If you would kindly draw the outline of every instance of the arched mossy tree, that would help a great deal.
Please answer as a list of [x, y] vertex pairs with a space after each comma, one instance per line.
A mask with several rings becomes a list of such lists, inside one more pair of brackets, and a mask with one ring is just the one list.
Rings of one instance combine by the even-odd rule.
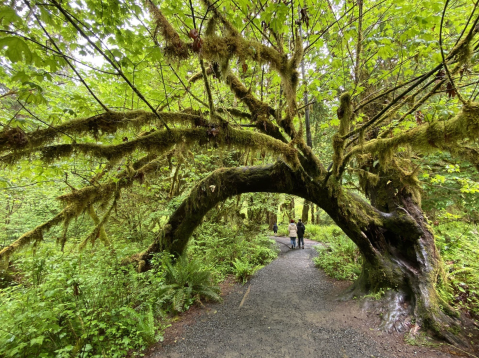
[[[423, 156], [434, 151], [446, 151], [477, 164], [478, 160], [474, 142], [479, 132], [479, 104], [473, 101], [476, 87], [469, 85], [475, 69], [471, 61], [476, 52], [477, 10], [466, 1], [452, 9], [415, 1], [404, 1], [403, 6], [391, 9], [393, 2], [336, 2], [300, 4], [277, 2], [267, 5], [231, 0], [220, 4], [205, 0], [179, 4], [133, 1], [68, 3], [51, 0], [44, 2], [21, 0], [2, 8], [0, 45], [5, 63], [2, 76], [11, 78], [11, 87], [2, 88], [15, 120], [4, 120], [0, 134], [0, 161], [5, 168], [35, 157], [48, 164], [79, 157], [98, 158], [108, 162], [90, 184], [59, 197], [65, 208], [47, 222], [24, 234], [0, 252], [3, 261], [24, 245], [41, 242], [45, 232], [56, 225], [68, 223], [85, 211], [94, 213], [96, 227], [83, 243], [104, 237], [103, 228], [123, 189], [153, 174], [165, 155], [174, 155], [184, 162], [188, 150], [205, 146], [218, 150], [252, 150], [261, 152], [268, 165], [218, 169], [195, 185], [186, 200], [181, 203], [150, 247], [128, 260], [147, 270], [149, 257], [160, 250], [182, 253], [192, 233], [207, 212], [225, 199], [244, 193], [265, 192], [297, 195], [323, 208], [360, 249], [364, 259], [363, 271], [351, 290], [358, 295], [391, 288], [395, 293], [390, 299], [408, 302], [411, 316], [451, 342], [456, 340], [450, 330], [455, 314], [435, 291], [441, 276], [441, 260], [434, 242], [434, 235], [420, 206], [420, 190], [417, 178]], [[335, 130], [331, 143], [321, 143], [315, 153], [303, 138], [299, 66], [303, 60], [307, 71], [302, 72], [303, 85], [328, 109], [337, 105], [337, 116], [322, 124]], [[81, 101], [86, 117], [51, 120], [40, 116], [50, 113], [60, 77], [70, 83], [73, 101]], [[157, 127], [130, 140], [122, 135], [147, 125]], [[362, 197], [343, 184], [346, 176], [357, 179]], [[80, 60], [88, 52], [104, 65], [99, 69]], [[128, 160], [120, 172], [117, 164], [137, 153], [144, 153], [140, 160]], [[99, 218], [91, 208], [102, 203], [107, 208]], [[30, 121], [24, 126], [16, 119], [21, 111]], [[445, 116], [436, 116], [439, 105], [447, 107]], [[420, 19], [410, 19], [410, 12], [415, 9]], [[331, 156], [320, 149], [328, 145]], [[448, 100], [445, 106], [438, 97]]]

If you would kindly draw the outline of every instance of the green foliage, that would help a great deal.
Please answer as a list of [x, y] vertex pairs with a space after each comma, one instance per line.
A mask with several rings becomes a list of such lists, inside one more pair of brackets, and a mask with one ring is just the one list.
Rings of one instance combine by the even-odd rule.
[[171, 303], [172, 310], [179, 312], [186, 310], [193, 304], [203, 298], [213, 301], [220, 301], [219, 291], [219, 287], [212, 284], [212, 277], [211, 272], [205, 269], [202, 265], [201, 258], [188, 259], [184, 256], [180, 257], [174, 264], [170, 256], [164, 256], [163, 260], [163, 264], [165, 275], [165, 280], [166, 286], [162, 287], [166, 295], [166, 301]]
[[[62, 209], [52, 197], [87, 186], [100, 187], [106, 183], [119, 184], [118, 173], [124, 171], [140, 185], [124, 189], [105, 228], [114, 246], [80, 254], [67, 244], [66, 253], [53, 249], [53, 241], [71, 239], [72, 245], [92, 230], [93, 222], [79, 209], [67, 230], [53, 228], [41, 238], [48, 244], [34, 256], [15, 257], [9, 271], [0, 272], [1, 301], [0, 356], [123, 356], [129, 349], [144, 347], [166, 323], [158, 319], [166, 311], [181, 312], [201, 298], [218, 299], [214, 284], [231, 273], [242, 281], [276, 256], [270, 240], [258, 234], [258, 228], [235, 229], [246, 221], [261, 223], [280, 205], [277, 194], [247, 194], [218, 205], [204, 218], [208, 223], [196, 231], [186, 256], [173, 264], [168, 256], [154, 257], [152, 271], [142, 275], [119, 265], [120, 259], [145, 247], [136, 244], [153, 240], [194, 184], [217, 168], [270, 163], [276, 159], [258, 148], [233, 149], [216, 146], [217, 127], [205, 128], [212, 137], [194, 145], [182, 138], [167, 154], [156, 148], [138, 148], [116, 162], [60, 150], [46, 154], [32, 153], [0, 175], [0, 242], [3, 248]], [[178, 63], [164, 55], [171, 39], [156, 38], [158, 25], [141, 0], [100, 2], [57, 2], [58, 6], [13, 0], [0, 8], [0, 80], [0, 116], [5, 119], [1, 138], [3, 152], [19, 153], [25, 138], [31, 141], [37, 132], [68, 123], [78, 117], [102, 118], [103, 109], [126, 111], [149, 109], [143, 98], [165, 118], [165, 111], [189, 113], [212, 110], [206, 104], [204, 82], [178, 83], [198, 70], [196, 54]], [[248, 45], [230, 61], [231, 72], [247, 84], [248, 92], [278, 111], [275, 123], [294, 107], [302, 108], [303, 92], [310, 96], [314, 150], [326, 169], [332, 154], [330, 143], [340, 122], [336, 113], [340, 91], [351, 92], [355, 106], [394, 86], [408, 81], [442, 62], [438, 40], [443, 4], [434, 0], [405, 0], [351, 4], [337, 0], [319, 3], [312, 0], [302, 1], [303, 13], [299, 18], [294, 3], [257, 4], [242, 0], [222, 3], [222, 15], [240, 30]], [[479, 185], [472, 167], [452, 162], [448, 155], [424, 157], [420, 151], [406, 155], [415, 159], [427, 191], [424, 208], [433, 219], [477, 221]], [[448, 227], [438, 233], [438, 245], [444, 255], [449, 280], [442, 290], [445, 297], [464, 308], [476, 310], [476, 242], [471, 235], [461, 234], [464, 223], [458, 223], [460, 228]], [[381, 130], [390, 129], [393, 137], [411, 129], [446, 122], [460, 110], [455, 93], [444, 83], [427, 102], [414, 109], [424, 90], [398, 104], [397, 112], [377, 127], [378, 133], [361, 133], [355, 140], [376, 138]], [[358, 275], [361, 259], [357, 247], [336, 227], [307, 225], [306, 236], [323, 242], [316, 263], [336, 278], [353, 279]], [[55, 131], [48, 144], [132, 145], [133, 140], [161, 130], [160, 121], [114, 131], [105, 121], [95, 121], [88, 132]], [[288, 82], [273, 71], [273, 65], [250, 39], [269, 43], [288, 59], [300, 26], [307, 50], [303, 61], [307, 70], [301, 90], [290, 94]], [[154, 1], [189, 48], [192, 44], [187, 35], [194, 26], [189, 2]], [[444, 50], [448, 53], [460, 36], [473, 3], [461, 0], [448, 9], [442, 30]], [[477, 52], [453, 78], [463, 97], [475, 100], [478, 86], [473, 86], [478, 69]], [[211, 77], [214, 107], [246, 110], [246, 105], [229, 91], [228, 84]], [[352, 123], [355, 128], [378, 115], [406, 86], [359, 109]], [[132, 170], [132, 163], [147, 154], [165, 154], [148, 177]], [[347, 171], [342, 178], [348, 188], [358, 188], [358, 180]], [[70, 14], [86, 35], [82, 37], [58, 8]], [[94, 207], [101, 218], [109, 200], [98, 200]], [[292, 123], [300, 134], [301, 113], [293, 113]], [[284, 219], [299, 214], [290, 207], [282, 212]], [[85, 40], [86, 36], [106, 53], [104, 57]], [[225, 114], [227, 122], [239, 124], [245, 119], [234, 119]], [[360, 164], [357, 157], [350, 161], [348, 170]], [[280, 234], [288, 236], [287, 225], [280, 225]], [[265, 119], [252, 110], [252, 121]], [[206, 68], [215, 68], [214, 53]], [[442, 76], [435, 72], [430, 79], [436, 83]], [[395, 157], [400, 159], [409, 149], [403, 148]], [[195, 3], [195, 11], [209, 11]], [[199, 131], [202, 123], [188, 123]], [[262, 128], [244, 128], [245, 134]], [[55, 163], [44, 165], [55, 154]], [[8, 133], [15, 128], [18, 139]], [[359, 4], [366, 8], [359, 17]], [[201, 41], [209, 42], [204, 32]], [[284, 104], [283, 99], [297, 103]]]
[[0, 318], [2, 325], [0, 332], [0, 356], [10, 357], [25, 356], [52, 357], [123, 357], [129, 350], [144, 348], [159, 338], [164, 324], [155, 317], [161, 316], [161, 310], [164, 306], [163, 292], [159, 289], [165, 283], [161, 270], [154, 270], [144, 275], [138, 274], [132, 268], [120, 266], [120, 260], [135, 248], [99, 249], [84, 255], [79, 255], [71, 251], [67, 253], [60, 252], [50, 245], [45, 245], [35, 254], [25, 254], [14, 263], [18, 275], [17, 284], [0, 291]]
[[249, 262], [236, 258], [234, 264], [233, 262], [235, 275], [238, 281], [242, 282], [243, 284], [247, 282], [247, 279], [251, 276], [258, 270], [262, 268], [264, 266], [259, 265], [255, 266], [252, 266]]
[[225, 228], [206, 223], [198, 229], [186, 255], [173, 262], [171, 256], [164, 254], [155, 255], [151, 261], [152, 269], [139, 275], [132, 267], [121, 265], [121, 259], [140, 250], [139, 244], [130, 240], [116, 242], [115, 247], [96, 247], [87, 251], [77, 252], [73, 243], [67, 245], [63, 253], [51, 242], [43, 245], [34, 253], [24, 252], [16, 258], [9, 271], [0, 271], [0, 322], [0, 357], [34, 356], [47, 357], [123, 357], [132, 350], [137, 351], [162, 338], [162, 331], [168, 324], [167, 313], [183, 312], [200, 300], [220, 301], [218, 282], [230, 273], [243, 281], [277, 256], [271, 240], [262, 235], [248, 236], [231, 228]]
[[227, 275], [232, 274], [236, 276], [239, 281], [244, 282], [255, 272], [263, 266], [272, 261], [277, 255], [277, 250], [273, 240], [260, 233], [250, 234], [257, 229], [245, 227], [243, 231], [233, 227], [221, 226], [221, 232], [215, 224], [204, 224], [202, 227], [198, 228], [190, 242], [188, 250], [188, 255], [194, 257], [201, 257], [205, 266], [209, 267], [216, 272], [217, 280], [221, 280]]
[[324, 226], [312, 225], [308, 225], [307, 229], [310, 235], [309, 238], [324, 244], [315, 246], [319, 256], [314, 258], [315, 264], [326, 272], [331, 277], [342, 280], [354, 280], [360, 275], [362, 260], [359, 250], [355, 244], [344, 234], [340, 228], [335, 225]]
[[475, 317], [479, 316], [479, 233], [476, 225], [457, 221], [455, 222], [446, 222], [440, 225], [435, 228], [437, 246], [440, 251], [444, 262], [445, 278], [439, 291], [443, 298], [454, 306], [463, 310]]
[[420, 177], [424, 190], [422, 206], [427, 213], [432, 222], [459, 220], [470, 222], [477, 222], [479, 219], [479, 195], [478, 191], [479, 185], [479, 176], [476, 168], [472, 165], [464, 161], [453, 158], [449, 153], [436, 153], [438, 154], [428, 156], [428, 164], [424, 166], [422, 175]]
[[374, 300], [380, 300], [386, 293], [389, 289], [380, 288], [377, 292], [368, 294], [361, 297], [364, 298], [370, 298]]

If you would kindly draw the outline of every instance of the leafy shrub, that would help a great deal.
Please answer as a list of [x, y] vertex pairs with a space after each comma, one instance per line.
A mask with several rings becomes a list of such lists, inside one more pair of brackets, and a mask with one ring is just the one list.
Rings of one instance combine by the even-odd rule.
[[307, 229], [310, 234], [310, 238], [324, 243], [324, 245], [318, 245], [314, 247], [318, 252], [318, 256], [314, 258], [315, 265], [324, 270], [326, 274], [334, 278], [342, 280], [353, 280], [357, 278], [361, 271], [362, 260], [359, 250], [355, 244], [344, 234], [340, 228], [335, 225], [326, 226], [312, 225], [308, 225]]
[[234, 263], [233, 263], [235, 271], [235, 277], [236, 277], [238, 281], [242, 282], [244, 284], [250, 276], [252, 276], [255, 272], [263, 267], [264, 266], [260, 265], [255, 266], [248, 262], [236, 258]]
[[197, 232], [191, 242], [186, 256], [173, 263], [170, 256], [165, 254], [155, 255], [151, 262], [153, 269], [145, 273], [139, 274], [131, 267], [121, 266], [121, 259], [140, 250], [141, 245], [133, 242], [116, 243], [115, 248], [97, 247], [89, 251], [77, 252], [73, 244], [67, 244], [63, 253], [51, 242], [43, 244], [34, 255], [25, 251], [16, 257], [14, 263], [15, 272], [0, 272], [0, 284], [4, 286], [0, 291], [0, 357], [123, 357], [133, 350], [140, 350], [161, 338], [161, 332], [168, 325], [164, 312], [182, 312], [200, 299], [219, 300], [219, 290], [216, 283], [228, 274], [233, 274], [243, 280], [277, 256], [271, 240], [261, 235], [254, 236], [246, 235], [232, 228], [220, 228], [216, 225], [204, 224]]
[[226, 275], [233, 274], [242, 282], [263, 266], [272, 261], [277, 255], [277, 251], [274, 240], [269, 239], [268, 237], [260, 233], [256, 235], [250, 235], [251, 230], [245, 230], [247, 234], [233, 227], [224, 227], [218, 228], [218, 226], [204, 223], [195, 233], [189, 244], [188, 253], [190, 257], [200, 258], [205, 266], [213, 270], [216, 276], [217, 280], [223, 279]]

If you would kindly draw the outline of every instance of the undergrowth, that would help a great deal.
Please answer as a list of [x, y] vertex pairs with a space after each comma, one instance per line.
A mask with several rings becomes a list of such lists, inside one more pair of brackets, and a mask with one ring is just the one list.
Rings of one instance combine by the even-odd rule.
[[232, 273], [242, 282], [258, 269], [276, 257], [271, 241], [264, 236], [253, 236], [205, 223], [196, 233], [186, 254], [174, 263], [168, 254], [158, 254], [152, 260], [152, 270], [139, 274], [131, 267], [121, 265], [122, 259], [141, 249], [142, 243], [122, 242], [116, 241], [114, 247], [98, 246], [79, 253], [73, 244], [66, 244], [64, 252], [52, 243], [45, 243], [35, 252], [25, 251], [15, 257], [8, 272], [1, 277], [7, 277], [0, 291], [0, 357], [82, 357], [121, 357], [134, 355], [154, 342], [161, 340], [164, 329], [169, 325], [170, 317], [187, 309], [200, 300], [216, 301], [220, 299], [218, 283]]
[[444, 299], [457, 308], [462, 310], [471, 317], [479, 318], [479, 235], [476, 225], [457, 221], [453, 222], [443, 223], [435, 227], [435, 231], [436, 243], [444, 263], [444, 269], [445, 273], [444, 284], [438, 287], [439, 292]]
[[318, 256], [314, 258], [314, 263], [319, 267], [325, 271], [325, 273], [334, 278], [341, 280], [355, 280], [360, 273], [362, 262], [361, 256], [359, 250], [355, 244], [344, 234], [340, 228], [335, 225], [322, 226], [316, 225], [307, 225], [305, 237], [323, 243], [323, 245], [316, 245], [315, 248], [318, 252]]
[[199, 257], [203, 260], [203, 264], [211, 269], [215, 274], [217, 281], [221, 281], [228, 275], [234, 275], [239, 282], [244, 282], [259, 269], [273, 260], [277, 257], [277, 250], [273, 240], [269, 239], [266, 234], [251, 235], [250, 233], [254, 231], [247, 228], [243, 231], [238, 229], [224, 226], [219, 231], [214, 225], [204, 225], [200, 228], [198, 228], [190, 241], [187, 254], [191, 257]]

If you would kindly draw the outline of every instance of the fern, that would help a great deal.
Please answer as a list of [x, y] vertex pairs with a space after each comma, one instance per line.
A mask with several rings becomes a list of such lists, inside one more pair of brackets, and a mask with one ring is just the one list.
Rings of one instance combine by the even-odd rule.
[[173, 264], [171, 257], [166, 257], [164, 260], [165, 280], [166, 284], [164, 291], [169, 299], [173, 311], [182, 312], [197, 301], [205, 298], [215, 302], [221, 299], [219, 295], [219, 287], [213, 284], [211, 272], [204, 269], [199, 259], [194, 259], [188, 260], [184, 255]]

